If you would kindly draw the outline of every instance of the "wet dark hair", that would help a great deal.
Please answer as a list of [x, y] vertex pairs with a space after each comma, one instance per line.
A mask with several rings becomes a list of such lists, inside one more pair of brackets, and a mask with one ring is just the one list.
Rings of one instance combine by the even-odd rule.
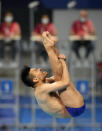
[[22, 70], [21, 75], [21, 79], [24, 83], [26, 85], [34, 88], [35, 83], [30, 79], [32, 78], [29, 78], [29, 73], [31, 68], [28, 66], [24, 66], [24, 68]]

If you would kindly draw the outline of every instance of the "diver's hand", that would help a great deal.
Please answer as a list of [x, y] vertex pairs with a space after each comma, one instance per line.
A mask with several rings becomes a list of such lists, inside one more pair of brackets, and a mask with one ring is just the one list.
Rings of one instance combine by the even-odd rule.
[[55, 77], [53, 75], [52, 77], [46, 78], [46, 82], [51, 83], [55, 81]]
[[60, 59], [66, 60], [66, 56], [63, 54], [61, 54], [57, 57]]

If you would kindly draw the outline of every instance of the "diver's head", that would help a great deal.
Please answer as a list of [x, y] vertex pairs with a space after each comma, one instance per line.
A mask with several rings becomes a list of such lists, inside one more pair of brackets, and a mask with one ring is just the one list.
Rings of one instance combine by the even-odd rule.
[[45, 81], [47, 74], [47, 72], [44, 72], [42, 69], [38, 68], [31, 68], [27, 66], [25, 66], [22, 71], [21, 76], [21, 78], [25, 85], [33, 87], [37, 85], [36, 84], [40, 83], [41, 82]]

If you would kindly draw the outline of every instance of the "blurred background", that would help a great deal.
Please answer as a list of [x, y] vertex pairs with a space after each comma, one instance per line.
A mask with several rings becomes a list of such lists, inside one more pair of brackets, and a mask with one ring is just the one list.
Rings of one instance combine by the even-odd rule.
[[[102, 0], [37, 0], [0, 0], [0, 131], [102, 131], [102, 42]], [[85, 99], [86, 105], [86, 111], [80, 116], [76, 118], [68, 119], [56, 119], [42, 111], [36, 101], [34, 96], [33, 89], [28, 87], [24, 86], [20, 79], [20, 72], [24, 65], [29, 65], [32, 67], [40, 67], [49, 72], [50, 77], [52, 75], [51, 66], [50, 66], [47, 54], [43, 46], [42, 41], [41, 35], [43, 31], [49, 31], [50, 33], [58, 38], [57, 46], [61, 53], [63, 53], [67, 56], [67, 60], [72, 81], [75, 83], [77, 89], [81, 92]]]

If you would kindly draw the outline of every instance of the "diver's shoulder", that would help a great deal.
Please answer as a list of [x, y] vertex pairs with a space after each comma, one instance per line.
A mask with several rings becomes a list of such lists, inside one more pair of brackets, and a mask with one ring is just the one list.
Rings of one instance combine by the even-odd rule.
[[46, 83], [45, 83], [41, 85], [40, 85], [35, 88], [35, 92], [37, 93], [41, 93], [44, 92], [44, 91], [46, 87]]

